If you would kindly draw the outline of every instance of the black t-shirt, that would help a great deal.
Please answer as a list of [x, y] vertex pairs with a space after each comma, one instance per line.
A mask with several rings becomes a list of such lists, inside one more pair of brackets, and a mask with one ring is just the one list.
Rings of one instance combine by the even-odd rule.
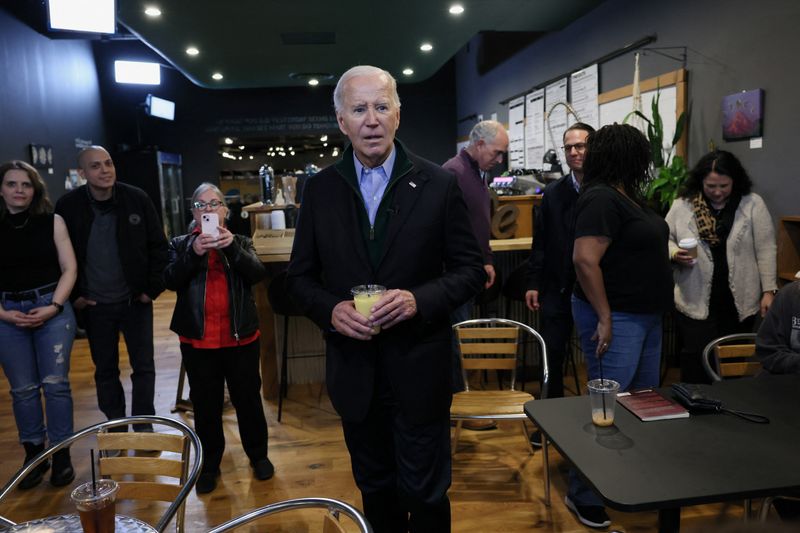
[[31, 216], [27, 210], [16, 214], [6, 213], [0, 221], [0, 240], [3, 244], [4, 251], [0, 256], [0, 291], [20, 292], [40, 287], [59, 281], [61, 273], [54, 237], [54, 217], [52, 213]]
[[[664, 219], [653, 211], [639, 206], [612, 187], [598, 185], [587, 189], [580, 195], [576, 210], [576, 228], [575, 237], [598, 236], [608, 237], [611, 241], [600, 263], [608, 301], [612, 311], [634, 313], [661, 313], [670, 310], [673, 300], [673, 279], [668, 253], [669, 228]], [[579, 298], [588, 301], [580, 285], [576, 284], [575, 293]]]

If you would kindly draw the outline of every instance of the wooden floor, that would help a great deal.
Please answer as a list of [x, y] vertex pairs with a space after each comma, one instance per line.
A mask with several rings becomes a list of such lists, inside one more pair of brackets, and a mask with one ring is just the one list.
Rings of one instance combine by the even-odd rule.
[[[225, 412], [225, 428], [228, 447], [222, 465], [222, 476], [217, 490], [200, 498], [193, 493], [187, 501], [186, 532], [199, 532], [262, 505], [290, 498], [316, 496], [338, 498], [361, 507], [359, 494], [354, 484], [338, 418], [320, 385], [298, 385], [290, 388], [281, 423], [277, 423], [277, 404], [265, 402], [270, 434], [269, 455], [277, 470], [274, 478], [267, 481], [255, 481], [240, 445], [234, 411], [229, 405]], [[530, 455], [518, 429], [510, 423], [503, 423], [499, 430], [484, 432], [464, 431], [453, 465], [453, 480], [450, 492], [454, 533], [546, 531], [555, 532], [587, 531], [563, 505], [567, 466], [554, 450], [551, 455], [553, 478], [552, 507], [543, 504], [542, 465], [540, 452]], [[179, 361], [178, 340], [167, 328], [174, 303], [174, 293], [165, 293], [156, 302], [155, 321], [156, 363], [157, 367], [156, 408], [158, 414], [179, 417], [192, 425], [192, 415], [169, 414], [175, 400]], [[92, 366], [86, 340], [77, 340], [72, 352], [71, 380], [75, 407], [75, 428], [81, 428], [104, 419], [97, 408]], [[0, 513], [18, 521], [70, 511], [68, 490], [51, 488], [47, 482], [28, 492], [17, 491], [0, 508]], [[0, 479], [7, 480], [16, 472], [23, 458], [12, 413], [7, 381], [0, 381]], [[741, 504], [701, 506], [685, 509], [682, 514], [684, 531], [715, 531], [721, 523], [741, 520]], [[297, 532], [320, 531], [322, 515], [313, 511], [303, 511], [260, 521], [251, 531]], [[613, 523], [610, 529], [631, 532], [656, 530], [657, 513], [621, 513], [609, 510]], [[90, 479], [87, 447], [74, 447], [73, 451], [78, 483]], [[159, 517], [152, 505], [143, 507], [129, 505], [121, 507], [121, 512], [153, 522]], [[123, 381], [129, 398], [130, 384], [127, 356], [123, 356]]]

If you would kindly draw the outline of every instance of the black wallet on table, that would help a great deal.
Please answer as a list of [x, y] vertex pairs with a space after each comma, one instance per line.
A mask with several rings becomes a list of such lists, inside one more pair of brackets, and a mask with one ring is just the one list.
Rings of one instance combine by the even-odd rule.
[[735, 415], [751, 422], [764, 424], [769, 422], [769, 418], [762, 415], [725, 408], [722, 401], [711, 397], [698, 385], [683, 383], [675, 383], [671, 386], [673, 397], [691, 411], [708, 411], [723, 412]]

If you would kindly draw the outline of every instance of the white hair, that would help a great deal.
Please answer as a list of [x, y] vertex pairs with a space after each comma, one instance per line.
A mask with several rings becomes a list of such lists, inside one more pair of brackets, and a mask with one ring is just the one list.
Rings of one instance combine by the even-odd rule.
[[349, 80], [354, 77], [363, 76], [381, 75], [386, 77], [392, 103], [399, 109], [401, 104], [397, 90], [397, 83], [394, 77], [388, 71], [374, 66], [366, 65], [359, 65], [351, 68], [344, 73], [339, 79], [335, 88], [333, 96], [334, 108], [337, 113], [341, 111], [344, 105], [344, 87]]
[[470, 132], [469, 137], [469, 145], [471, 146], [476, 145], [478, 141], [482, 140], [487, 144], [492, 142], [500, 131], [506, 130], [500, 122], [492, 120], [484, 120], [475, 125]]

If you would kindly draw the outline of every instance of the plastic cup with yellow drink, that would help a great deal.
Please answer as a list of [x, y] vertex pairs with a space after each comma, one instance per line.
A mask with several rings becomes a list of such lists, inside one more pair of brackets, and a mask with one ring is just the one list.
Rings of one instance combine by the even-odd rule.
[[[353, 295], [355, 307], [358, 313], [368, 319], [371, 314], [371, 309], [380, 299], [386, 291], [385, 286], [370, 284], [365, 285], [361, 285], [351, 288], [351, 294]], [[372, 326], [372, 334], [376, 334], [380, 332], [380, 325]]]

